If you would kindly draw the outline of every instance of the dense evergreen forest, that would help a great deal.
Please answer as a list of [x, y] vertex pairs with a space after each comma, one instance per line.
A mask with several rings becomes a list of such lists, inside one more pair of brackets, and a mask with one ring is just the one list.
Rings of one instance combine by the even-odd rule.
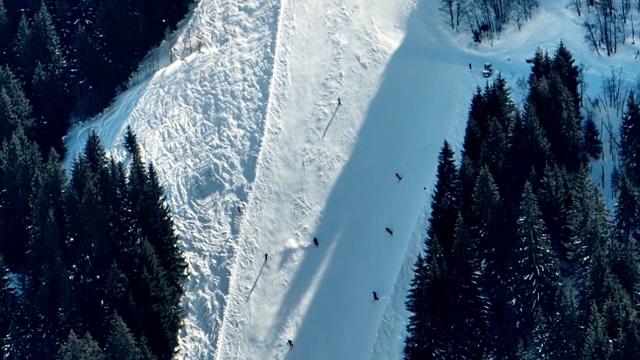
[[640, 106], [634, 91], [629, 94], [617, 142], [619, 158], [612, 182], [615, 193], [615, 210], [611, 213], [607, 210], [598, 186], [592, 182], [589, 167], [590, 158], [598, 157], [603, 149], [593, 119], [581, 117], [580, 71], [568, 49], [561, 43], [552, 57], [540, 50], [534, 55], [525, 103], [522, 110], [513, 103], [505, 80], [500, 77], [475, 93], [471, 102], [460, 162], [456, 163], [452, 149], [446, 141], [441, 149], [424, 253], [419, 255], [406, 305], [411, 314], [404, 354], [409, 359], [635, 359], [640, 355], [640, 319], [636, 316], [640, 306], [640, 254], [638, 250], [639, 226], [638, 222], [640, 174]]
[[132, 72], [150, 48], [157, 45], [187, 12], [190, 0], [11, 0], [0, 0], [0, 343], [0, 357], [6, 359], [171, 359], [175, 354], [183, 314], [181, 304], [187, 264], [177, 245], [178, 241], [157, 173], [152, 165], [144, 163], [134, 134], [129, 130], [123, 140], [129, 155], [125, 164], [109, 158], [95, 133], [90, 133], [83, 153], [74, 159], [70, 173], [61, 167], [62, 141], [73, 119], [81, 120], [101, 111], [126, 84]]
[[129, 129], [124, 140], [129, 156], [129, 166], [107, 157], [96, 133], [90, 133], [83, 153], [74, 159], [70, 178], [60, 166], [56, 152], [52, 149], [47, 161], [43, 161], [37, 146], [19, 129], [0, 147], [0, 182], [3, 190], [0, 201], [0, 258], [3, 284], [0, 288], [0, 335], [2, 339], [1, 356], [6, 359], [135, 359], [171, 359], [175, 351], [182, 314], [181, 299], [187, 264], [178, 246], [172, 218], [164, 201], [163, 191], [154, 167], [143, 163], [135, 136]]

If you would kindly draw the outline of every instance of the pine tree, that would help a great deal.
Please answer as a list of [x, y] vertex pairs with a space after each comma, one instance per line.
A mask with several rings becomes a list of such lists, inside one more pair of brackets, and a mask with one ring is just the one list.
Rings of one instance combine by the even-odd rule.
[[579, 84], [580, 86], [580, 69], [578, 66], [574, 65], [575, 61], [572, 54], [566, 47], [562, 41], [561, 41], [554, 55], [552, 62], [552, 69], [558, 74], [570, 93], [573, 101], [573, 105], [577, 112], [579, 111], [580, 103]]
[[178, 246], [179, 239], [175, 233], [174, 223], [168, 207], [165, 203], [165, 196], [156, 171], [152, 164], [150, 164], [147, 171], [148, 177], [146, 189], [146, 217], [140, 220], [146, 220], [146, 224], [141, 221], [142, 225], [142, 233], [150, 242], [154, 247], [159, 259], [160, 263], [167, 273], [167, 280], [174, 290], [175, 301], [177, 306], [180, 298], [184, 292], [183, 285], [186, 279], [185, 273], [187, 268], [187, 264], [181, 250]]
[[568, 228], [568, 216], [567, 212], [569, 195], [569, 175], [563, 167], [552, 166], [548, 165], [544, 169], [538, 196], [540, 209], [551, 239], [552, 248], [559, 260], [561, 269], [564, 276], [570, 275], [572, 269], [571, 265], [575, 251], [570, 242], [570, 232]]
[[573, 187], [570, 192], [571, 205], [568, 212], [568, 228], [571, 233], [570, 240], [566, 245], [566, 249], [568, 253], [575, 253], [576, 257], [568, 259], [583, 272], [589, 267], [589, 262], [593, 259], [592, 255], [594, 251], [603, 247], [610, 235], [611, 224], [609, 220], [609, 214], [605, 206], [601, 194], [596, 186], [591, 182], [590, 175], [586, 167], [582, 167], [578, 173], [574, 175]]
[[478, 248], [483, 266], [483, 282], [489, 304], [486, 315], [489, 322], [488, 328], [491, 332], [492, 342], [490, 346], [494, 351], [495, 355], [500, 357], [509, 356], [516, 350], [518, 338], [515, 330], [515, 310], [512, 303], [513, 295], [508, 283], [510, 265], [508, 260], [512, 258], [512, 247], [509, 243], [509, 239], [503, 231], [505, 227], [505, 216], [499, 191], [488, 168], [482, 167], [477, 178], [473, 198], [473, 211], [474, 217], [471, 238], [478, 242]]
[[173, 287], [168, 284], [166, 271], [160, 265], [152, 245], [146, 239], [141, 239], [141, 246], [138, 251], [136, 260], [140, 275], [132, 281], [132, 291], [137, 310], [137, 321], [130, 326], [140, 328], [147, 339], [152, 353], [163, 359], [172, 357], [178, 345], [178, 332], [180, 328], [180, 322], [182, 315], [182, 309], [175, 301], [176, 297]]
[[136, 342], [129, 330], [127, 326], [122, 319], [117, 313], [114, 313], [110, 322], [111, 326], [109, 331], [109, 335], [107, 339], [106, 352], [106, 359], [111, 360], [138, 360], [142, 357], [140, 351], [136, 345]]
[[574, 300], [575, 295], [571, 289], [566, 296], [562, 291], [558, 291], [555, 295], [555, 307], [556, 311], [551, 315], [545, 316], [540, 312], [540, 317], [541, 323], [536, 321], [536, 328], [533, 334], [533, 347], [540, 358], [551, 359], [578, 359], [580, 330], [577, 315], [579, 310]]
[[530, 184], [526, 182], [520, 207], [522, 213], [518, 221], [518, 241], [515, 251], [516, 263], [512, 273], [519, 279], [514, 279], [518, 314], [525, 332], [534, 328], [535, 310], [539, 309], [546, 316], [554, 310], [555, 295], [560, 286], [559, 268], [551, 248], [551, 242], [538, 207], [537, 200]]
[[475, 93], [472, 99], [467, 123], [465, 131], [465, 135], [463, 143], [462, 158], [467, 157], [474, 162], [478, 159], [486, 127], [487, 109], [486, 101], [481, 89], [477, 88]]
[[72, 331], [71, 331], [66, 341], [61, 346], [58, 352], [57, 357], [58, 360], [101, 360], [105, 359], [104, 353], [100, 348], [99, 344], [93, 339], [89, 333], [86, 333], [84, 337], [80, 338]]
[[0, 53], [5, 53], [9, 46], [12, 39], [11, 36], [11, 22], [4, 4], [4, 0], [0, 0]]
[[42, 162], [38, 146], [28, 140], [21, 128], [17, 128], [10, 139], [4, 139], [0, 153], [0, 184], [4, 190], [0, 196], [0, 252], [5, 254], [5, 259], [10, 267], [24, 265], [26, 247], [29, 236], [27, 228], [27, 220], [31, 212], [29, 203], [33, 187], [33, 176]]
[[[19, 20], [17, 32], [14, 42], [13, 49], [14, 62], [19, 65], [17, 67], [17, 72], [22, 79], [31, 79], [31, 72], [28, 67], [35, 62], [34, 60], [35, 56], [34, 51], [31, 47], [31, 27], [26, 15], [23, 11]], [[30, 92], [30, 88], [28, 88], [26, 92]]]
[[455, 236], [452, 253], [452, 259], [449, 266], [452, 292], [453, 330], [456, 335], [452, 337], [452, 357], [473, 359], [481, 356], [489, 346], [487, 341], [488, 319], [486, 311], [490, 306], [483, 288], [482, 270], [476, 242], [471, 237], [463, 219], [460, 215], [456, 223]]
[[32, 70], [25, 78], [31, 79], [31, 87], [30, 98], [39, 122], [36, 140], [45, 150], [52, 146], [60, 152], [64, 152], [61, 139], [66, 133], [69, 124], [67, 119], [69, 112], [70, 100], [66, 80], [67, 61], [55, 27], [46, 5], [42, 3], [40, 10], [34, 15], [34, 20], [30, 30], [29, 40], [27, 44], [31, 58], [30, 62], [21, 65]]
[[627, 171], [619, 171], [613, 186], [615, 187], [616, 199], [614, 212], [614, 216], [616, 235], [616, 240], [621, 244], [627, 244], [635, 239], [640, 238], [637, 218], [638, 210], [638, 194], [636, 189], [627, 175]]
[[438, 165], [436, 177], [437, 178], [434, 193], [432, 196], [431, 208], [432, 208], [429, 220], [429, 226], [427, 230], [427, 238], [432, 239], [437, 238], [442, 247], [445, 258], [448, 262], [451, 261], [451, 254], [453, 243], [454, 231], [459, 209], [459, 183], [457, 169], [454, 159], [454, 154], [446, 140], [438, 157]]
[[540, 81], [547, 78], [551, 72], [552, 66], [552, 62], [547, 51], [543, 52], [542, 49], [538, 48], [535, 53], [533, 59], [533, 63], [529, 80], [529, 84], [530, 90], [535, 89]]
[[640, 186], [640, 106], [636, 101], [635, 92], [631, 91], [629, 95], [626, 107], [626, 111], [623, 115], [620, 133], [620, 158], [622, 165], [622, 169], [627, 175], [635, 187]]
[[613, 355], [625, 353], [626, 341], [633, 338], [636, 334], [633, 334], [634, 321], [636, 318], [636, 310], [633, 306], [629, 295], [623, 288], [615, 275], [611, 273], [611, 276], [607, 277], [605, 285], [608, 291], [608, 297], [603, 304], [602, 311], [603, 318], [606, 319], [606, 327], [607, 337], [612, 340]]
[[582, 348], [581, 359], [588, 360], [608, 360], [612, 351], [611, 344], [609, 343], [605, 327], [605, 320], [599, 312], [595, 302], [591, 306], [588, 325], [584, 340], [584, 344]]
[[34, 125], [33, 119], [31, 115], [32, 111], [30, 104], [22, 88], [21, 84], [8, 67], [0, 68], [0, 139], [8, 138], [19, 125], [26, 133], [30, 133]]
[[602, 152], [602, 143], [600, 139], [600, 134], [594, 121], [592, 117], [588, 117], [585, 122], [584, 133], [585, 145], [586, 147], [584, 151], [587, 154], [593, 159], [597, 159], [601, 156]]
[[[549, 144], [543, 130], [540, 126], [535, 109], [531, 104], [526, 104], [524, 113], [522, 117], [517, 117], [513, 132], [513, 137], [512, 144], [509, 148], [508, 167], [508, 172], [510, 179], [507, 184], [509, 188], [509, 193], [514, 195], [514, 201], [516, 193], [520, 192], [526, 180], [531, 174], [532, 169], [538, 174], [543, 174], [547, 161], [551, 159]], [[538, 187], [538, 183], [530, 183], [534, 189]]]
[[447, 359], [451, 346], [452, 333], [451, 312], [451, 290], [450, 283], [447, 273], [446, 261], [443, 252], [436, 238], [431, 240], [428, 245], [426, 258], [419, 257], [415, 266], [415, 276], [413, 280], [407, 303], [407, 310], [413, 314], [410, 318], [407, 328], [409, 334], [406, 340], [404, 354], [406, 359], [423, 359], [429, 357], [439, 359]]
[[536, 55], [529, 82], [530, 89], [527, 101], [535, 107], [541, 126], [544, 130], [549, 141], [551, 152], [558, 165], [564, 166], [571, 171], [577, 170], [586, 160], [585, 154], [581, 151], [585, 150], [584, 137], [581, 124], [582, 120], [578, 105], [577, 92], [578, 76], [579, 72], [573, 64], [572, 55], [561, 45], [553, 61], [540, 51]]

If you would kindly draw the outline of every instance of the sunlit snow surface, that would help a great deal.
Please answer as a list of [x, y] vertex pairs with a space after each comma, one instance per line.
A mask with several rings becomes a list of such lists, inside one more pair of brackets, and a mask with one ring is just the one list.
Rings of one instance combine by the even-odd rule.
[[[640, 62], [634, 59], [636, 45], [629, 45], [612, 59], [597, 57], [587, 49], [578, 16], [563, 6], [571, 1], [544, 0], [521, 32], [510, 28], [493, 44], [473, 44], [468, 33], [452, 33], [437, 8], [439, 1], [284, 0], [257, 1], [201, 0], [176, 32], [146, 61], [130, 89], [121, 94], [104, 114], [85, 124], [75, 126], [67, 138], [69, 159], [80, 151], [89, 128], [95, 129], [114, 156], [123, 158], [122, 133], [129, 124], [137, 134], [146, 160], [154, 162], [160, 174], [188, 262], [190, 275], [184, 300], [185, 316], [179, 359], [400, 359], [408, 316], [403, 306], [413, 263], [422, 246], [439, 149], [447, 138], [457, 151], [462, 140], [469, 102], [476, 86], [485, 86], [481, 65], [487, 61], [506, 78], [518, 103], [525, 92], [516, 82], [528, 78], [529, 65], [525, 62], [539, 46], [553, 52], [562, 38], [579, 62], [587, 63], [588, 92], [599, 92], [602, 74], [624, 65], [626, 78], [635, 79]], [[372, 291], [377, 291], [380, 301], [373, 301]], [[318, 249], [313, 244], [313, 236], [319, 239]], [[288, 338], [296, 345], [289, 350]]]

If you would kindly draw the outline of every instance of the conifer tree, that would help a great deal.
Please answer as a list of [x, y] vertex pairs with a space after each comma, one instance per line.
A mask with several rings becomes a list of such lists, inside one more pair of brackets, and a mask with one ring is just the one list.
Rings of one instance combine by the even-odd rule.
[[588, 325], [586, 331], [580, 359], [589, 360], [596, 359], [607, 360], [612, 352], [612, 348], [606, 333], [605, 322], [606, 321], [599, 312], [596, 304], [592, 303], [590, 310]]
[[455, 225], [457, 220], [459, 208], [459, 183], [457, 169], [454, 159], [454, 154], [449, 144], [445, 141], [438, 157], [438, 164], [434, 194], [432, 195], [431, 210], [427, 235], [428, 239], [433, 239], [437, 237], [442, 247], [445, 258], [449, 262], [451, 259], [451, 253], [453, 242]]
[[499, 191], [487, 167], [482, 167], [477, 178], [473, 198], [473, 228], [472, 238], [477, 241], [481, 261], [483, 265], [483, 283], [485, 287], [489, 305], [487, 309], [486, 317], [489, 321], [488, 327], [492, 341], [489, 346], [493, 349], [495, 357], [510, 356], [516, 349], [518, 340], [515, 331], [515, 310], [512, 303], [513, 294], [508, 282], [510, 269], [509, 259], [513, 259], [512, 252], [513, 248], [509, 243], [509, 239], [504, 232], [505, 227], [505, 215]]
[[[543, 130], [540, 126], [536, 112], [534, 107], [529, 103], [525, 105], [524, 113], [522, 117], [517, 117], [514, 127], [512, 144], [509, 148], [508, 167], [508, 172], [510, 179], [507, 184], [509, 187], [509, 192], [515, 196], [516, 193], [520, 192], [526, 180], [531, 174], [532, 170], [539, 174], [543, 174], [546, 165], [550, 158], [550, 153], [549, 144]], [[538, 183], [531, 183], [533, 188], [537, 189]]]
[[569, 260], [579, 267], [578, 270], [584, 272], [591, 260], [593, 252], [597, 249], [603, 248], [606, 241], [609, 237], [611, 225], [609, 219], [609, 214], [602, 199], [602, 196], [598, 189], [591, 181], [590, 176], [586, 167], [582, 167], [578, 173], [574, 175], [573, 187], [570, 192], [571, 205], [568, 210], [568, 228], [571, 233], [570, 242], [566, 244], [566, 249], [569, 254], [575, 253], [576, 258], [569, 257]]
[[83, 338], [79, 338], [72, 330], [67, 339], [61, 346], [58, 352], [57, 357], [58, 360], [101, 360], [105, 359], [104, 354], [99, 345], [87, 332]]
[[168, 207], [165, 203], [165, 196], [156, 171], [152, 164], [150, 164], [147, 171], [148, 177], [146, 189], [146, 197], [147, 201], [144, 205], [146, 209], [146, 217], [142, 219], [142, 234], [152, 243], [158, 256], [160, 263], [167, 273], [167, 280], [174, 289], [174, 294], [178, 303], [183, 291], [183, 285], [186, 279], [185, 273], [187, 266], [185, 259], [181, 250], [178, 246], [179, 239], [175, 233], [174, 224]]
[[13, 134], [11, 138], [3, 141], [0, 153], [0, 184], [4, 190], [0, 196], [0, 251], [5, 255], [5, 259], [10, 266], [18, 266], [24, 264], [25, 256], [24, 256], [29, 237], [27, 227], [27, 221], [31, 212], [29, 203], [33, 187], [33, 175], [41, 164], [40, 152], [36, 144], [28, 140], [20, 126]]
[[31, 115], [32, 109], [19, 81], [8, 67], [0, 68], [0, 139], [8, 138], [19, 125], [27, 133], [31, 133], [34, 123]]
[[139, 328], [148, 340], [150, 349], [160, 358], [171, 358], [174, 354], [178, 344], [178, 332], [180, 328], [180, 321], [182, 314], [182, 308], [175, 302], [176, 296], [173, 289], [167, 282], [166, 272], [160, 265], [153, 246], [145, 239], [141, 239], [141, 246], [137, 255], [137, 263], [139, 267], [140, 275], [132, 281], [132, 291], [134, 300], [137, 306], [137, 323], [131, 325]]
[[436, 238], [429, 241], [426, 258], [419, 257], [416, 263], [416, 276], [413, 281], [407, 303], [407, 309], [414, 314], [410, 318], [407, 328], [409, 334], [407, 338], [404, 353], [406, 359], [420, 359], [431, 357], [446, 359], [450, 350], [452, 337], [451, 308], [451, 288], [443, 252]]
[[569, 175], [566, 170], [562, 167], [547, 165], [544, 170], [538, 196], [540, 208], [551, 239], [552, 248], [559, 260], [563, 275], [568, 275], [571, 270], [569, 265], [573, 260], [573, 256], [575, 251], [570, 242], [570, 233], [568, 227], [568, 213], [569, 186], [568, 182]]
[[538, 207], [537, 199], [528, 181], [524, 187], [521, 206], [521, 215], [518, 221], [518, 240], [515, 251], [516, 264], [513, 270], [514, 274], [518, 279], [514, 279], [518, 314], [523, 323], [522, 328], [530, 331], [534, 326], [535, 314], [537, 310], [547, 316], [551, 314], [554, 308], [555, 296], [560, 286], [559, 268], [551, 248], [551, 242]]
[[557, 73], [571, 95], [574, 108], [579, 111], [580, 103], [579, 84], [580, 86], [580, 69], [578, 66], [574, 65], [575, 61], [572, 54], [565, 45], [562, 39], [554, 55], [552, 62], [552, 68], [555, 73]]
[[111, 360], [138, 360], [142, 357], [140, 351], [136, 345], [136, 342], [129, 330], [127, 326], [122, 319], [117, 313], [114, 313], [111, 320], [109, 333], [106, 346], [106, 359]]
[[602, 143], [600, 139], [600, 134], [594, 121], [592, 117], [588, 117], [585, 122], [584, 133], [585, 145], [586, 147], [584, 151], [587, 154], [593, 159], [597, 159], [601, 156], [602, 152]]
[[456, 223], [455, 236], [452, 253], [452, 259], [450, 263], [450, 274], [452, 293], [452, 308], [453, 328], [456, 335], [452, 337], [452, 357], [459, 358], [479, 358], [489, 346], [487, 333], [489, 320], [485, 311], [490, 306], [483, 288], [482, 270], [476, 242], [471, 237], [463, 219], [460, 215]]
[[620, 158], [622, 165], [622, 169], [627, 175], [635, 187], [640, 186], [640, 105], [637, 104], [635, 92], [631, 91], [627, 100], [626, 111], [623, 115], [620, 133]]
[[[14, 62], [18, 65], [16, 69], [18, 73], [23, 80], [29, 80], [31, 77], [31, 72], [26, 64], [34, 64], [34, 51], [31, 47], [31, 27], [28, 19], [25, 13], [22, 11], [18, 25], [17, 33], [13, 43], [13, 50]], [[30, 86], [26, 91], [30, 93]]]
[[11, 23], [10, 18], [5, 7], [4, 0], [0, 0], [0, 53], [4, 53], [8, 48], [11, 41]]

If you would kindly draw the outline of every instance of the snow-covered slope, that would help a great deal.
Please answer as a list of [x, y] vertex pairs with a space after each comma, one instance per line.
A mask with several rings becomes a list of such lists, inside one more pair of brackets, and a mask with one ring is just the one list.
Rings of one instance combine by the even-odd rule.
[[[601, 76], [611, 66], [637, 67], [631, 48], [612, 59], [596, 58], [586, 49], [577, 17], [564, 6], [571, 1], [545, 0], [523, 31], [508, 31], [492, 46], [471, 44], [469, 34], [450, 34], [434, 0], [399, 0], [377, 1], [347, 0], [251, 0], [240, 3], [229, 0], [199, 0], [179, 31], [153, 55], [160, 68], [120, 95], [112, 107], [101, 116], [72, 130], [67, 140], [70, 156], [80, 151], [89, 127], [97, 130], [107, 148], [120, 157], [123, 129], [129, 124], [138, 135], [146, 160], [154, 162], [160, 174], [190, 268], [190, 276], [184, 301], [186, 316], [181, 338], [181, 359], [393, 359], [401, 357], [407, 314], [403, 306], [413, 264], [424, 236], [438, 152], [446, 137], [456, 148], [461, 141], [470, 99], [475, 87], [486, 84], [480, 70], [484, 62], [492, 62], [513, 87], [516, 101], [521, 92], [515, 81], [528, 75], [529, 65], [524, 62], [539, 46], [553, 51], [562, 37], [579, 61], [588, 63], [588, 78], [597, 92]], [[288, 349], [288, 339], [294, 340], [295, 349]], [[320, 247], [313, 246], [312, 238], [318, 237]], [[381, 299], [373, 302], [373, 290]]]

